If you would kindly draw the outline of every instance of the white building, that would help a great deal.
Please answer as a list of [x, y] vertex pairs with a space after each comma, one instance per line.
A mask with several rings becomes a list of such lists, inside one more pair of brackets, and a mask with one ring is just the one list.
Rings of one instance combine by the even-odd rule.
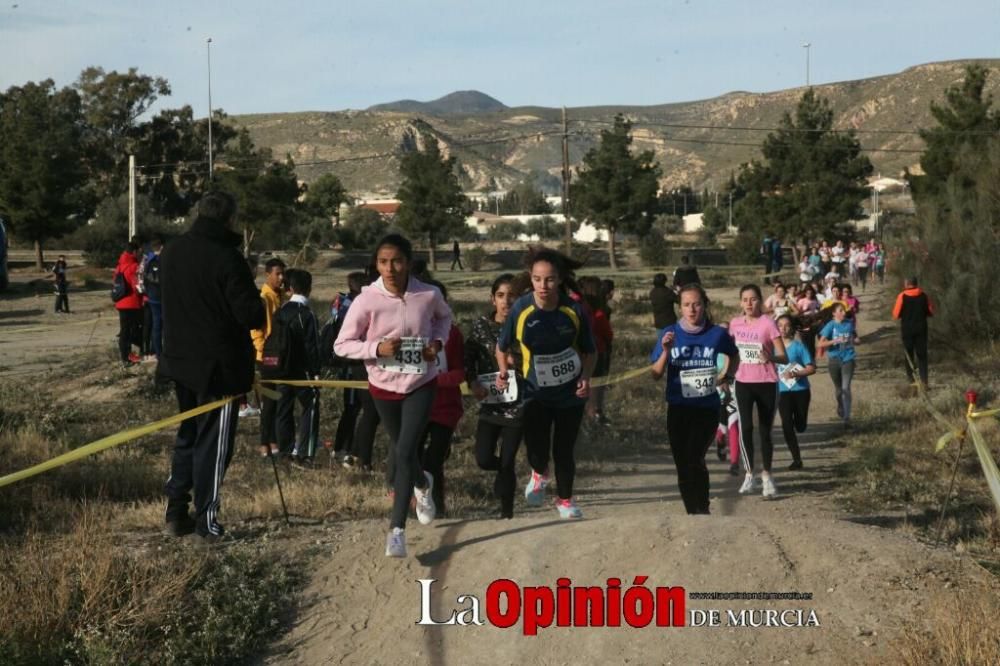
[[[561, 214], [506, 215], [502, 216], [484, 211], [476, 211], [466, 219], [466, 224], [477, 231], [481, 237], [485, 237], [490, 227], [503, 222], [518, 222], [525, 224], [532, 219], [542, 217], [549, 217], [557, 223], [565, 223], [565, 216]], [[584, 222], [574, 234], [574, 241], [589, 243], [607, 240], [607, 232]], [[540, 240], [537, 236], [522, 234], [517, 239], [523, 241], [536, 241]]]

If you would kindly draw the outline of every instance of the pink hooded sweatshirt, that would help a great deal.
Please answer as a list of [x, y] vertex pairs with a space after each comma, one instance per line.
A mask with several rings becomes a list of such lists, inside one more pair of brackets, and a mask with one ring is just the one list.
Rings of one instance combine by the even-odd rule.
[[349, 308], [334, 346], [337, 355], [347, 358], [364, 360], [371, 386], [398, 394], [408, 394], [436, 378], [437, 370], [435, 364], [428, 364], [425, 374], [408, 374], [387, 370], [377, 365], [376, 361], [378, 344], [384, 339], [399, 337], [421, 337], [429, 342], [440, 341], [443, 347], [449, 336], [453, 315], [439, 290], [410, 275], [404, 295], [398, 297], [385, 289], [381, 277], [371, 285], [363, 288]]

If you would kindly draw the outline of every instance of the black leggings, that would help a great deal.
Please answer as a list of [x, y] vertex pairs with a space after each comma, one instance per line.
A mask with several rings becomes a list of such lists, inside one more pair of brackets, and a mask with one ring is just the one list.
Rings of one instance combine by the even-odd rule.
[[432, 475], [434, 481], [432, 493], [438, 517], [445, 512], [445, 505], [444, 490], [445, 486], [444, 467], [446, 460], [450, 457], [453, 429], [440, 423], [430, 422], [426, 427], [420, 446], [419, 455], [421, 466]]
[[928, 381], [928, 336], [926, 330], [915, 333], [903, 333], [902, 340], [906, 357], [904, 361], [907, 375], [910, 382], [914, 382], [913, 365], [917, 368], [920, 380], [926, 385]]
[[736, 381], [736, 394], [740, 426], [740, 446], [744, 467], [747, 473], [752, 473], [754, 464], [753, 423], [753, 407], [756, 403], [760, 430], [760, 440], [764, 471], [770, 472], [773, 458], [773, 444], [771, 435], [777, 399], [777, 384], [773, 382], [757, 383], [747, 383]]
[[811, 390], [780, 391], [778, 407], [782, 422], [782, 428], [785, 440], [794, 461], [801, 462], [801, 457], [797, 433], [804, 433], [808, 424], [808, 413], [811, 397]]
[[[520, 424], [502, 425], [481, 419], [478, 423], [475, 444], [475, 455], [478, 466], [484, 470], [497, 472], [494, 484], [494, 493], [501, 501], [501, 508], [509, 514], [513, 508], [516, 485], [515, 460], [522, 436], [522, 428]], [[497, 455], [497, 440], [500, 442], [499, 455]]]
[[133, 344], [141, 347], [142, 325], [142, 317], [143, 311], [140, 309], [118, 309], [120, 329], [119, 327], [118, 344], [121, 362], [127, 362], [132, 349]]
[[575, 474], [575, 444], [584, 413], [585, 404], [563, 407], [555, 407], [533, 400], [525, 403], [522, 423], [529, 464], [536, 473], [545, 474], [548, 468], [550, 454], [554, 464], [558, 498], [563, 499], [572, 499]]
[[668, 439], [677, 473], [679, 491], [688, 514], [709, 514], [709, 475], [705, 459], [706, 453], [713, 439], [717, 429], [719, 418], [718, 410], [682, 405], [669, 405], [667, 412]]
[[372, 464], [374, 443], [378, 426], [381, 420], [373, 399], [366, 389], [359, 392], [360, 402], [360, 415], [353, 433], [353, 441], [350, 448], [352, 456], [360, 460], [363, 467], [370, 468]]
[[349, 453], [353, 443], [355, 429], [361, 406], [360, 390], [351, 388], [343, 389], [343, 408], [335, 435], [334, 448], [334, 453]]
[[390, 528], [405, 528], [413, 487], [426, 488], [427, 484], [419, 459], [418, 449], [426, 427], [436, 391], [436, 383], [430, 382], [410, 393], [403, 400], [374, 400], [375, 406], [390, 438], [389, 455], [394, 458], [393, 475], [394, 496]]

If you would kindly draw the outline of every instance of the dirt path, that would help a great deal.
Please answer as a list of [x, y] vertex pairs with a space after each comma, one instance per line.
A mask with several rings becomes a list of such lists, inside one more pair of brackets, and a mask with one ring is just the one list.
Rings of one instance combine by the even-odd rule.
[[[833, 502], [834, 467], [843, 457], [844, 432], [836, 424], [830, 380], [823, 367], [814, 379], [810, 429], [803, 439], [805, 471], [785, 472], [789, 459], [779, 428], [775, 427], [777, 500], [737, 495], [739, 480], [710, 454], [713, 516], [690, 517], [684, 514], [668, 449], [664, 442], [640, 456], [608, 457], [598, 474], [580, 475], [578, 498], [586, 520], [570, 523], [558, 521], [552, 508], [528, 509], [519, 500], [514, 521], [442, 520], [427, 528], [412, 521], [407, 533], [410, 558], [400, 561], [383, 556], [386, 519], [342, 523], [329, 528], [335, 542], [328, 557], [314, 560], [315, 571], [292, 630], [263, 661], [270, 664], [516, 663], [618, 662], [691, 664], [842, 663], [876, 661], [889, 652], [889, 642], [908, 626], [919, 626], [928, 597], [948, 586], [986, 578], [975, 565], [899, 533], [846, 521]], [[435, 578], [433, 616], [440, 621], [468, 603], [456, 604], [457, 595], [472, 594], [484, 602], [486, 589], [493, 580], [506, 577], [524, 586], [555, 586], [557, 577], [569, 577], [576, 586], [597, 586], [616, 576], [627, 590], [635, 576], [648, 576], [647, 586], [682, 586], [691, 592], [811, 592], [811, 601], [711, 601], [688, 599], [687, 609], [720, 609], [723, 626], [712, 628], [542, 628], [535, 637], [523, 636], [521, 622], [510, 628], [415, 625], [421, 613], [419, 579]], [[36, 295], [23, 288], [0, 299], [0, 376], [46, 375], [52, 368], [69, 364], [85, 349], [104, 349], [112, 365], [117, 322], [104, 290], [71, 293], [72, 316], [51, 315], [52, 298], [47, 289]], [[727, 627], [726, 611], [749, 609], [814, 609], [821, 626], [790, 629]], [[880, 389], [866, 374], [864, 345], [854, 386], [856, 404], [876, 399]], [[891, 322], [874, 320], [871, 305], [861, 318], [864, 336], [894, 333]], [[612, 399], [628, 400], [628, 385], [621, 386]], [[732, 299], [732, 289], [712, 296]], [[314, 537], [303, 532], [303, 545]]]
[[[671, 458], [665, 445], [642, 457], [609, 460], [609, 472], [580, 478], [578, 500], [586, 518], [578, 522], [560, 522], [551, 508], [528, 510], [519, 502], [514, 521], [443, 520], [425, 528], [413, 521], [407, 532], [410, 557], [401, 561], [383, 557], [386, 520], [349, 523], [339, 532], [331, 555], [319, 563], [294, 628], [266, 661], [271, 664], [393, 663], [628, 663], [719, 664], [806, 663], [837, 664], [878, 660], [905, 627], [921, 621], [921, 606], [946, 584], [986, 577], [974, 566], [944, 550], [934, 550], [902, 534], [844, 520], [832, 502], [833, 468], [842, 457], [842, 430], [836, 420], [829, 377], [823, 367], [813, 381], [812, 423], [802, 443], [806, 469], [796, 473], [785, 471], [790, 459], [777, 425], [775, 468], [780, 497], [772, 501], [737, 494], [739, 481], [711, 454], [712, 516], [685, 516], [678, 494]], [[624, 591], [638, 575], [648, 576], [647, 586], [683, 586], [689, 592], [808, 592], [812, 601], [688, 601], [688, 609], [722, 609], [722, 626], [714, 628], [548, 628], [524, 637], [520, 623], [506, 630], [493, 627], [420, 626], [420, 579], [435, 578], [433, 616], [440, 621], [469, 603], [456, 604], [457, 595], [472, 594], [485, 603], [487, 586], [497, 578], [509, 578], [523, 586], [555, 586], [558, 577], [569, 577], [575, 585], [601, 585], [610, 577], [622, 578]], [[727, 627], [726, 611], [748, 609], [814, 609], [821, 626], [790, 629]], [[866, 379], [863, 345], [854, 390], [856, 403], [876, 399], [878, 387]], [[892, 324], [863, 317], [862, 335], [872, 335]]]

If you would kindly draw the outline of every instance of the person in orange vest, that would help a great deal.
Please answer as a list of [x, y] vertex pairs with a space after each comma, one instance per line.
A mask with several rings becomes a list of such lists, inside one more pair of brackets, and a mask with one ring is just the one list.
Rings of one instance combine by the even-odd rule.
[[934, 306], [927, 294], [918, 286], [918, 278], [914, 276], [904, 280], [904, 290], [898, 294], [893, 310], [893, 318], [901, 322], [901, 335], [906, 357], [906, 370], [909, 381], [914, 382], [913, 366], [917, 366], [921, 383], [926, 388], [928, 381], [928, 318], [934, 315]]

